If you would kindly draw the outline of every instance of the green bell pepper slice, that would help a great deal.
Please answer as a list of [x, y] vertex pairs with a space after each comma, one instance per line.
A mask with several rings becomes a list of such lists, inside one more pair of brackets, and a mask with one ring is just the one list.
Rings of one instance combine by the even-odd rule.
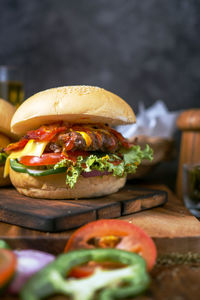
[[0, 240], [0, 249], [11, 249], [11, 248], [6, 241], [2, 240]]
[[29, 168], [26, 166], [20, 163], [15, 159], [10, 159], [10, 165], [13, 170], [17, 172], [24, 173], [26, 173], [32, 176], [43, 176], [55, 174], [60, 173], [64, 173], [68, 170], [67, 169], [66, 167], [63, 167], [55, 169], [53, 168], [45, 170], [38, 170]]
[[[39, 300], [55, 294], [62, 294], [70, 296], [74, 300], [88, 300], [97, 299], [101, 300], [124, 299], [130, 296], [135, 296], [143, 292], [148, 286], [150, 281], [149, 276], [146, 270], [146, 264], [143, 258], [137, 254], [117, 249], [82, 249], [59, 255], [56, 260], [48, 265], [30, 278], [30, 279], [24, 286], [20, 294], [22, 300]], [[65, 279], [73, 267], [90, 261], [101, 262], [109, 261], [112, 262], [118, 262], [127, 265], [123, 268], [112, 270], [104, 270], [98, 267], [92, 275], [86, 278], [78, 279]], [[96, 292], [98, 292], [98, 299], [97, 297]]]

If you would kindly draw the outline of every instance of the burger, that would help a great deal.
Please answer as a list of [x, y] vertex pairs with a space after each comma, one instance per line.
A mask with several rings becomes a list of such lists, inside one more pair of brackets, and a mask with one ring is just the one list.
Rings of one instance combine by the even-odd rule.
[[134, 112], [126, 102], [116, 95], [102, 88], [90, 86], [68, 86], [50, 89], [37, 93], [24, 102], [15, 113], [11, 122], [11, 128], [13, 133], [21, 136], [20, 140], [7, 146], [5, 150], [8, 156], [6, 162], [4, 176], [10, 175], [12, 183], [20, 193], [31, 197], [53, 199], [66, 199], [98, 197], [116, 192], [125, 185], [127, 174], [135, 172], [142, 159], [152, 159], [152, 151], [148, 145], [143, 151], [136, 145], [132, 144], [113, 128], [115, 125], [132, 123], [136, 121]]
[[9, 177], [4, 178], [3, 175], [5, 162], [7, 157], [3, 150], [3, 148], [10, 144], [12, 139], [13, 139], [13, 135], [10, 130], [10, 123], [15, 110], [14, 106], [2, 99], [0, 99], [0, 186], [5, 186], [10, 184], [10, 180]]

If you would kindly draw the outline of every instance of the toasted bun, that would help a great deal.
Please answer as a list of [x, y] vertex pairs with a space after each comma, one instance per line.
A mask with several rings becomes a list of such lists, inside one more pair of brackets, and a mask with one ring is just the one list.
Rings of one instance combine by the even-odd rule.
[[0, 98], [0, 132], [10, 137], [13, 137], [13, 133], [12, 135], [10, 127], [11, 120], [15, 111], [15, 107], [13, 105], [6, 101]]
[[125, 185], [126, 178], [120, 178], [115, 176], [109, 175], [100, 176], [92, 177], [87, 178], [80, 176], [74, 188], [68, 187], [65, 182], [66, 173], [45, 176], [35, 177], [28, 174], [16, 172], [10, 168], [10, 178], [13, 185], [15, 186], [19, 193], [30, 197], [48, 199], [66, 199], [85, 198], [89, 198], [98, 197], [106, 195], [117, 192], [121, 188]]
[[90, 86], [70, 86], [66, 87], [59, 87], [43, 91], [34, 95], [24, 102], [18, 109], [14, 115], [11, 124], [12, 132], [19, 135], [23, 135], [29, 130], [37, 128], [41, 125], [61, 120], [71, 123], [107, 123], [110, 125], [114, 125], [134, 123], [136, 121], [134, 112], [126, 102], [116, 95], [104, 89]]
[[11, 144], [11, 139], [7, 136], [4, 134], [0, 133], [0, 149], [6, 147], [10, 142]]
[[[14, 136], [11, 132], [10, 125], [11, 120], [13, 115], [15, 111], [15, 107], [11, 104], [3, 99], [0, 98], [0, 149], [7, 146], [11, 141], [10, 137], [11, 138], [15, 137]], [[9, 177], [5, 178], [4, 179], [3, 174], [4, 166], [0, 166], [0, 186], [6, 186], [11, 184]]]
[[4, 170], [4, 166], [0, 166], [0, 187], [11, 185], [10, 178], [8, 177], [4, 178], [3, 176]]

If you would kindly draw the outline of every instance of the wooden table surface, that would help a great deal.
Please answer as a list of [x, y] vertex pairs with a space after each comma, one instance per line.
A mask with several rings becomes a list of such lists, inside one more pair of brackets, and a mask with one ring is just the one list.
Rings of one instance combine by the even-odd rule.
[[[179, 199], [165, 186], [152, 185], [147, 187], [163, 189], [168, 192], [168, 202], [165, 206], [145, 211], [140, 213], [127, 216], [120, 218], [137, 225], [144, 229], [155, 241], [158, 251], [158, 256], [167, 255], [175, 252], [187, 256], [188, 252], [196, 253], [200, 253], [200, 222], [188, 212]], [[197, 262], [192, 262], [186, 265], [181, 264], [165, 265], [157, 265], [152, 272], [152, 283], [146, 294], [137, 298], [142, 300], [163, 299], [177, 300], [186, 299], [191, 300], [200, 299], [198, 294], [200, 283], [200, 264]], [[57, 233], [45, 233], [16, 226], [7, 224], [0, 222], [0, 239], [6, 240], [14, 248], [32, 248], [51, 252], [57, 254], [61, 252], [72, 231]], [[0, 298], [7, 300], [18, 299], [5, 295]], [[60, 297], [54, 297], [53, 299], [67, 299]]]

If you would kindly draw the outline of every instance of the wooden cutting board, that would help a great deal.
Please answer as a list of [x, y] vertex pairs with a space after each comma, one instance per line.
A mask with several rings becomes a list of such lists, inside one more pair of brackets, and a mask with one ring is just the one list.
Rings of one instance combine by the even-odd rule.
[[[199, 253], [200, 245], [200, 222], [193, 216], [189, 212], [184, 206], [182, 202], [164, 185], [151, 185], [153, 184], [144, 187], [147, 188], [166, 191], [168, 195], [168, 202], [163, 206], [124, 216], [119, 217], [144, 229], [153, 239], [156, 243], [158, 254], [159, 255], [167, 254], [173, 252], [186, 253], [191, 252], [195, 252]], [[56, 233], [42, 232], [37, 230], [29, 229], [20, 226], [12, 225], [0, 221], [0, 239], [5, 239], [13, 249], [19, 248], [24, 249], [36, 249], [53, 253], [58, 254], [62, 252], [65, 246], [67, 241], [74, 230], [67, 230], [62, 232]], [[144, 186], [140, 186], [141, 190], [135, 187], [140, 193]]]
[[162, 205], [167, 202], [167, 194], [165, 191], [142, 188], [134, 188], [130, 186], [127, 186], [115, 194], [99, 198], [79, 200], [48, 200], [26, 197], [20, 194], [13, 188], [0, 188], [0, 221], [46, 232], [57, 232], [78, 227], [84, 224], [97, 219], [108, 218], [114, 218], [142, 211]]

